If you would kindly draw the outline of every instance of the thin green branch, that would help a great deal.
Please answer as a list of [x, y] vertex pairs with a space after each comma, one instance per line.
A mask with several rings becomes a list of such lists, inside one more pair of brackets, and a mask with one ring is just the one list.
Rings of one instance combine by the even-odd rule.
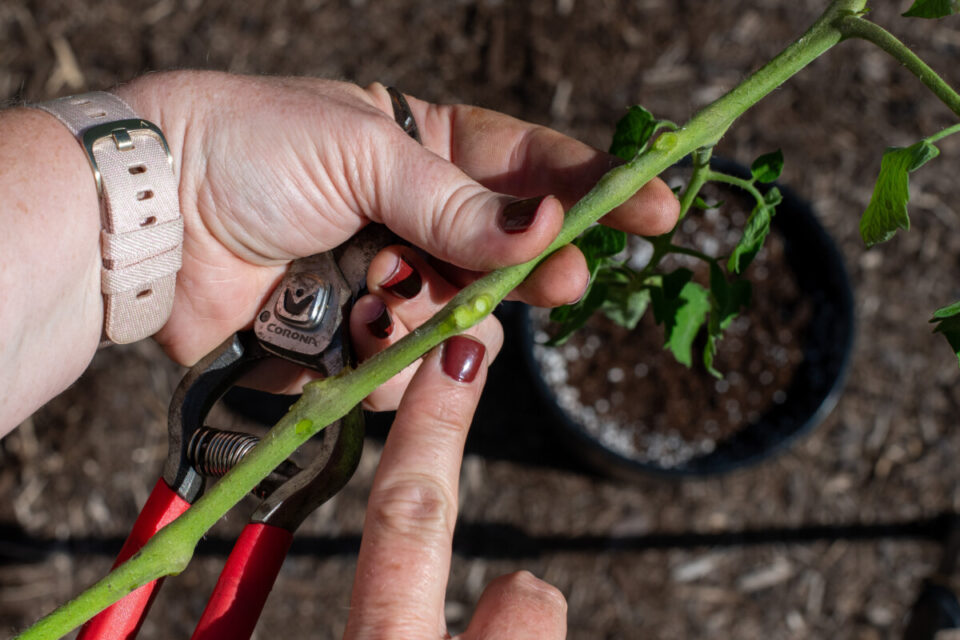
[[710, 168], [710, 158], [712, 154], [713, 146], [695, 150], [692, 155], [693, 170], [688, 184], [680, 199], [680, 208], [679, 219], [683, 219], [689, 211], [696, 200], [696, 198], [703, 186], [707, 181], [706, 175]]
[[932, 144], [937, 142], [942, 139], [954, 134], [960, 132], [960, 122], [944, 129], [937, 133], [926, 138], [926, 141]]
[[737, 187], [746, 191], [760, 204], [764, 204], [764, 196], [754, 184], [752, 180], [744, 179], [724, 173], [710, 170], [707, 176], [707, 180], [728, 184]]
[[159, 576], [179, 572], [203, 533], [306, 440], [342, 416], [377, 387], [442, 341], [478, 323], [545, 258], [580, 235], [589, 225], [631, 197], [650, 180], [694, 150], [712, 146], [740, 115], [841, 40], [842, 35], [836, 24], [845, 17], [862, 11], [867, 0], [834, 0], [820, 18], [798, 40], [724, 96], [699, 112], [682, 129], [660, 135], [647, 153], [605, 174], [593, 189], [568, 212], [561, 232], [542, 255], [524, 264], [495, 271], [469, 285], [429, 321], [386, 350], [373, 357], [354, 370], [332, 378], [307, 385], [301, 398], [251, 453], [182, 516], [162, 530], [133, 558], [75, 599], [60, 608], [17, 637], [24, 640], [59, 638], [133, 589]]
[[896, 37], [878, 25], [858, 16], [848, 16], [838, 21], [837, 26], [845, 39], [856, 38], [871, 42], [899, 61], [926, 86], [949, 108], [960, 117], [960, 95], [918, 56]]

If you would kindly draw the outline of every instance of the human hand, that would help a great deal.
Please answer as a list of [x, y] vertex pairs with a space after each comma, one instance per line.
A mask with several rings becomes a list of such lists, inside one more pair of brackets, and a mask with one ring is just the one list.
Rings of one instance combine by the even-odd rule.
[[[180, 176], [180, 201], [185, 223], [183, 261], [170, 320], [156, 338], [176, 361], [191, 365], [236, 330], [247, 326], [292, 259], [328, 250], [345, 241], [370, 221], [384, 223], [399, 235], [453, 267], [444, 272], [460, 286], [477, 272], [526, 261], [544, 250], [562, 225], [563, 208], [572, 205], [616, 160], [554, 131], [474, 107], [433, 105], [409, 98], [425, 146], [416, 145], [394, 122], [389, 95], [380, 84], [363, 89], [351, 84], [316, 79], [247, 77], [209, 72], [173, 72], [149, 75], [115, 90], [142, 116], [157, 123], [167, 135]], [[543, 263], [517, 292], [518, 297], [539, 306], [554, 306], [578, 299], [588, 280], [584, 258], [575, 247], [566, 247]], [[672, 228], [678, 202], [663, 183], [656, 179], [606, 218], [605, 222], [634, 233], [653, 236]], [[548, 194], [554, 196], [537, 203], [509, 204]]]
[[[428, 354], [404, 394], [380, 459], [368, 504], [345, 638], [448, 638], [444, 615], [444, 602], [452, 550], [452, 540], [457, 510], [458, 481], [465, 438], [486, 376], [486, 369], [496, 350], [470, 337], [455, 336]], [[492, 580], [481, 596], [467, 630], [457, 638], [468, 640], [508, 638], [512, 640], [557, 640], [566, 637], [566, 604], [561, 592], [524, 571]]]

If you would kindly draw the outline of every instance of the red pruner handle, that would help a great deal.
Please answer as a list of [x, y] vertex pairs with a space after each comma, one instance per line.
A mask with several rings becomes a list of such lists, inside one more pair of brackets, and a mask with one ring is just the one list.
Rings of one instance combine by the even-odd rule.
[[[135, 637], [160, 586], [162, 579], [147, 584], [135, 590], [94, 617], [83, 627], [76, 640], [130, 640]], [[156, 484], [138, 517], [113, 566], [117, 567], [141, 549], [152, 536], [188, 509], [191, 505], [170, 488], [162, 478]]]
[[293, 533], [283, 528], [261, 523], [253, 523], [245, 526], [225, 564], [212, 595], [191, 640], [246, 640], [251, 637], [268, 595], [278, 574], [293, 538]]

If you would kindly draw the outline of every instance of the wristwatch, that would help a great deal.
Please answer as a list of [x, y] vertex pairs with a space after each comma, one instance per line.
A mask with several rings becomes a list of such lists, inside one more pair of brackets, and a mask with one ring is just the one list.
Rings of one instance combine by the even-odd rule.
[[93, 171], [101, 210], [101, 290], [104, 301], [102, 344], [133, 342], [156, 333], [166, 322], [172, 310], [176, 275], [182, 263], [183, 221], [179, 206], [178, 184], [169, 147], [159, 128], [151, 122], [137, 117], [132, 108], [117, 96], [106, 92], [92, 92], [30, 105], [53, 115], [74, 134], [84, 149]]

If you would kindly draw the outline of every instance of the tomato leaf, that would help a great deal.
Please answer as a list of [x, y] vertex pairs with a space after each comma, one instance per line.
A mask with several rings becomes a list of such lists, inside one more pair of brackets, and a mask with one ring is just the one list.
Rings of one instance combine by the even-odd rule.
[[739, 313], [741, 308], [748, 307], [752, 296], [752, 286], [748, 280], [736, 279], [732, 282], [728, 281], [720, 268], [716, 263], [712, 263], [710, 271], [710, 289], [712, 296], [711, 320], [715, 319], [719, 330], [726, 330]]
[[954, 303], [941, 308], [934, 312], [933, 319], [930, 321], [935, 321], [952, 317], [960, 314], [960, 300]]
[[703, 287], [692, 281], [685, 284], [677, 299], [679, 303], [676, 308], [676, 313], [665, 324], [666, 348], [671, 351], [678, 362], [688, 367], [692, 365], [692, 358], [691, 351], [693, 342], [704, 323], [710, 307], [709, 292]]
[[692, 206], [696, 208], [704, 210], [717, 209], [721, 207], [724, 203], [724, 201], [720, 201], [713, 203], [709, 203], [700, 196], [698, 194], [695, 198]]
[[943, 334], [960, 361], [960, 300], [936, 311], [930, 322], [938, 323], [933, 332]]
[[657, 120], [650, 111], [639, 105], [633, 105], [617, 124], [609, 152], [627, 162], [632, 160], [645, 149], [653, 136], [659, 130], [664, 128], [674, 130], [678, 125], [666, 120]]
[[576, 330], [580, 329], [603, 304], [607, 298], [607, 287], [601, 283], [595, 283], [581, 301], [573, 305], [569, 305], [555, 309], [550, 314], [551, 321], [561, 324], [558, 331], [546, 344], [550, 346], [558, 346], [563, 344]]
[[909, 229], [910, 223], [907, 208], [909, 197], [909, 173], [914, 171], [939, 154], [937, 147], [924, 139], [919, 142], [906, 148], [891, 147], [884, 152], [879, 173], [870, 202], [860, 221], [860, 232], [865, 243], [869, 246], [891, 239], [898, 228]]
[[587, 260], [588, 264], [595, 262], [602, 258], [614, 256], [626, 248], [627, 236], [625, 232], [601, 225], [595, 225], [586, 230], [582, 235], [575, 240], [573, 244], [579, 248]]
[[762, 183], [771, 183], [778, 179], [782, 173], [784, 162], [782, 151], [778, 149], [774, 152], [762, 155], [755, 160], [751, 166], [751, 172], [754, 179]]
[[943, 334], [958, 358], [958, 362], [960, 362], [960, 317], [955, 316], [940, 321], [933, 332]]
[[651, 300], [653, 307], [655, 321], [659, 324], [666, 324], [677, 312], [678, 307], [680, 306], [679, 297], [683, 288], [692, 278], [694, 272], [685, 268], [679, 268], [674, 271], [662, 276], [661, 285], [651, 289]]
[[771, 220], [776, 212], [776, 208], [782, 201], [782, 193], [774, 186], [765, 194], [763, 202], [757, 203], [746, 224], [742, 235], [728, 261], [727, 270], [739, 275], [746, 269], [761, 249], [766, 238], [769, 233]]
[[905, 17], [915, 17], [932, 19], [939, 18], [960, 13], [960, 0], [916, 0], [908, 11], [902, 14]]
[[651, 303], [651, 295], [649, 289], [633, 290], [627, 287], [611, 287], [608, 292], [608, 297], [601, 308], [605, 315], [613, 322], [630, 330], [634, 329], [637, 325]]
[[[621, 265], [610, 258], [625, 249], [627, 240], [624, 232], [600, 225], [596, 225], [590, 228], [574, 241], [586, 258], [590, 279], [583, 297], [578, 303], [554, 308], [550, 314], [550, 321], [561, 325], [558, 333], [549, 344], [562, 344], [574, 331], [582, 326], [593, 312], [599, 309], [604, 300], [596, 297], [602, 292], [605, 297], [609, 293], [606, 286], [593, 293], [599, 280], [606, 280], [605, 284], [627, 282], [629, 278], [614, 269]], [[583, 312], [588, 305], [589, 312]]]
[[708, 336], [703, 355], [704, 366], [710, 374], [721, 379], [722, 375], [713, 365], [719, 342], [722, 338], [723, 331], [727, 329], [739, 313], [741, 308], [749, 306], [752, 293], [752, 287], [750, 281], [738, 279], [730, 283], [717, 263], [711, 263], [710, 280], [711, 305], [708, 326]]
[[665, 348], [671, 351], [677, 361], [688, 367], [692, 364], [691, 350], [693, 341], [703, 324], [710, 308], [709, 292], [701, 286], [691, 280], [693, 273], [688, 269], [680, 268], [662, 277], [661, 286], [652, 287], [650, 292], [655, 321], [664, 326], [665, 336]]

